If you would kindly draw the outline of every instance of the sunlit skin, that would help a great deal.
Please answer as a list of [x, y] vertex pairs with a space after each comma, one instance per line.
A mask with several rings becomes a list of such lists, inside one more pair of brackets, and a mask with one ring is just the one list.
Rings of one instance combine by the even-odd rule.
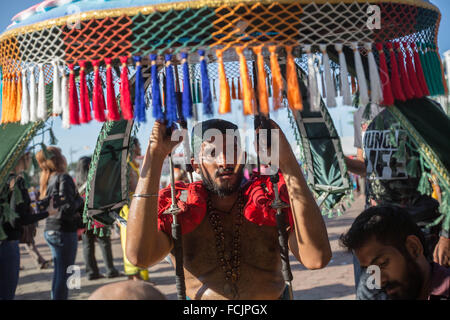
[[361, 247], [355, 250], [355, 254], [360, 262], [362, 268], [367, 268], [370, 266], [379, 266], [381, 273], [381, 286], [386, 292], [391, 299], [412, 300], [422, 300], [427, 299], [429, 291], [429, 285], [431, 272], [431, 268], [423, 253], [423, 247], [419, 239], [415, 236], [411, 235], [407, 239], [405, 244], [407, 252], [410, 258], [410, 262], [396, 247], [383, 244], [374, 238], [368, 241]]

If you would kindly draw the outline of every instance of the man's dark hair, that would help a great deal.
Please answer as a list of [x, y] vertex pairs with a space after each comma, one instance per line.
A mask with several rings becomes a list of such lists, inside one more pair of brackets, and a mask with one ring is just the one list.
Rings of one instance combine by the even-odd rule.
[[91, 157], [81, 157], [78, 162], [76, 168], [75, 177], [77, 188], [79, 188], [87, 181], [90, 163], [91, 163]]
[[408, 212], [403, 208], [396, 206], [380, 206], [367, 209], [356, 218], [348, 232], [341, 235], [340, 240], [341, 245], [351, 251], [360, 248], [373, 238], [382, 244], [392, 246], [399, 250], [403, 255], [407, 254], [405, 243], [408, 236], [413, 235], [417, 236], [421, 241], [424, 251], [424, 255], [428, 256], [427, 248], [425, 244], [425, 238], [420, 228], [412, 219]]

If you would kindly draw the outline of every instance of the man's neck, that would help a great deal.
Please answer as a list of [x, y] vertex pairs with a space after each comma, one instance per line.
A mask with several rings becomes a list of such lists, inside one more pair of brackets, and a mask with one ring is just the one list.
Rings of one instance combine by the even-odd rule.
[[221, 197], [215, 194], [211, 194], [211, 201], [213, 206], [217, 209], [226, 212], [230, 211], [233, 207], [240, 193], [236, 192], [230, 195]]

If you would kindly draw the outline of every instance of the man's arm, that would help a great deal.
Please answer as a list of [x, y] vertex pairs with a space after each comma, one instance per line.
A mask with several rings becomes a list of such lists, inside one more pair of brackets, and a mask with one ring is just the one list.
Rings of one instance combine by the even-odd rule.
[[357, 151], [357, 158], [355, 159], [351, 159], [347, 157], [345, 157], [345, 162], [349, 171], [353, 173], [362, 177], [366, 177], [366, 168], [362, 149], [358, 148]]
[[161, 261], [171, 250], [173, 246], [171, 238], [162, 231], [158, 229], [158, 197], [156, 196], [159, 192], [159, 183], [164, 160], [167, 156], [178, 143], [171, 141], [171, 137], [165, 137], [165, 126], [159, 122], [155, 122], [150, 141], [144, 160], [141, 175], [136, 188], [135, 194], [154, 195], [149, 197], [142, 197], [132, 198], [127, 226], [126, 247], [126, 254], [129, 261], [134, 265], [142, 268], [146, 268]]

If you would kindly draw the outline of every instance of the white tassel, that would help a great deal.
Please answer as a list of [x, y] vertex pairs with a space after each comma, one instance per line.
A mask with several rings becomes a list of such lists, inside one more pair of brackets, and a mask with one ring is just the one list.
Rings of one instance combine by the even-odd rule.
[[38, 64], [39, 72], [38, 93], [37, 118], [40, 119], [45, 120], [46, 118], [46, 106], [45, 85], [45, 81], [44, 77], [43, 64]]
[[65, 73], [65, 70], [63, 65], [60, 70], [61, 76], [62, 74], [61, 81], [61, 87], [60, 85], [61, 92], [60, 97], [61, 101], [62, 113], [62, 126], [65, 130], [70, 128], [70, 116], [69, 105], [68, 94], [67, 77]]
[[30, 122], [33, 122], [37, 121], [37, 99], [36, 84], [35, 71], [34, 73], [35, 68], [34, 66], [29, 69], [30, 73], [29, 89], [30, 105]]
[[52, 62], [53, 68], [53, 109], [52, 111], [53, 115], [59, 115], [62, 113], [61, 100], [60, 93], [61, 95], [59, 68], [56, 60]]
[[354, 52], [355, 65], [357, 76], [359, 87], [359, 97], [360, 105], [364, 106], [365, 108], [369, 102], [368, 89], [367, 82], [362, 62], [360, 53], [358, 49], [357, 44], [356, 42], [352, 42], [351, 46]]
[[336, 44], [335, 47], [337, 51], [339, 54], [340, 74], [341, 90], [341, 95], [343, 98], [343, 104], [349, 106], [353, 105], [352, 104], [352, 100], [349, 82], [348, 77], [348, 72], [347, 65], [344, 53], [343, 52], [343, 45], [341, 44]]
[[365, 43], [365, 48], [368, 52], [369, 71], [371, 90], [371, 102], [379, 105], [383, 100], [383, 95], [380, 77], [378, 67], [376, 63], [374, 55], [372, 51], [372, 43]]
[[316, 70], [314, 64], [314, 56], [311, 52], [311, 45], [305, 45], [305, 51], [307, 52], [308, 58], [308, 78], [310, 101], [310, 107], [311, 111], [319, 111], [320, 109], [320, 96], [318, 88], [317, 77]]
[[30, 112], [29, 107], [30, 109], [29, 102], [29, 98], [27, 82], [27, 73], [25, 69], [22, 75], [22, 92], [21, 113], [21, 124], [23, 125], [29, 123], [30, 119]]
[[336, 107], [337, 105], [336, 103], [335, 88], [330, 66], [329, 57], [327, 53], [327, 46], [322, 44], [321, 46], [320, 44], [320, 49], [323, 55], [323, 64], [325, 76], [326, 96], [327, 101], [327, 105], [329, 108], [332, 107]]

